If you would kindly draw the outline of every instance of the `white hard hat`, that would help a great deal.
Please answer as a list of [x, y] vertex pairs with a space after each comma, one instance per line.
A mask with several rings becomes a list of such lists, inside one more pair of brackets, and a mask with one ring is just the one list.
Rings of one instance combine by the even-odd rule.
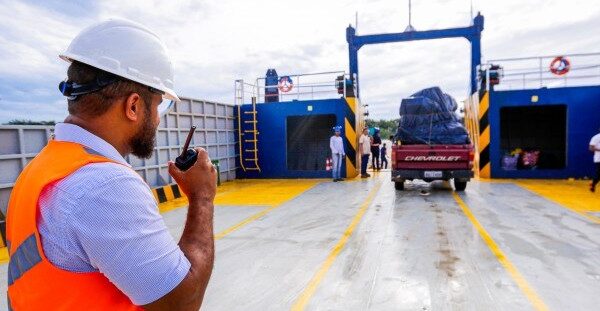
[[173, 89], [173, 67], [165, 45], [157, 35], [144, 26], [128, 20], [120, 19], [111, 19], [91, 26], [85, 29], [75, 37], [65, 52], [58, 56], [68, 62], [77, 61], [164, 92], [165, 98], [179, 102], [180, 100]]

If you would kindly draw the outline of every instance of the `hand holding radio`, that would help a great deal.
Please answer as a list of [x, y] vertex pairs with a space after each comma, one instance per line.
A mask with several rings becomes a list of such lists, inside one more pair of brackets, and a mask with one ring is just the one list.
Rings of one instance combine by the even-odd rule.
[[175, 159], [175, 164], [181, 171], [185, 171], [189, 169], [196, 162], [198, 154], [194, 149], [189, 149], [189, 145], [193, 136], [196, 126], [192, 126], [189, 132], [181, 154]]
[[189, 145], [196, 127], [192, 126], [185, 143], [182, 153], [176, 158], [175, 162], [169, 160], [169, 173], [175, 180], [181, 189], [190, 200], [213, 200], [216, 194], [217, 172], [214, 166], [211, 162], [207, 151], [202, 148], [189, 149]]

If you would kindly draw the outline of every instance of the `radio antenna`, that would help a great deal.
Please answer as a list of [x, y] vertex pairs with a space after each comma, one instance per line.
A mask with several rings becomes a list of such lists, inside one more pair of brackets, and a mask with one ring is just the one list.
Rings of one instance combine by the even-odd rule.
[[405, 32], [408, 32], [415, 31], [414, 27], [412, 25], [412, 0], [409, 0], [409, 5], [408, 13], [409, 21], [408, 25], [405, 30]]

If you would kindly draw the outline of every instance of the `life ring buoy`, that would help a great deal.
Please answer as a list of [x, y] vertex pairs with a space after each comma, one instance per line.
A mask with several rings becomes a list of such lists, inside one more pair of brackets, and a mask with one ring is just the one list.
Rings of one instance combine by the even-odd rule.
[[562, 56], [559, 56], [554, 58], [550, 64], [550, 70], [553, 74], [561, 76], [569, 72], [570, 68], [570, 62], [567, 58]]
[[293, 88], [293, 80], [288, 76], [283, 76], [279, 79], [278, 84], [278, 88], [281, 92], [286, 93], [292, 90]]

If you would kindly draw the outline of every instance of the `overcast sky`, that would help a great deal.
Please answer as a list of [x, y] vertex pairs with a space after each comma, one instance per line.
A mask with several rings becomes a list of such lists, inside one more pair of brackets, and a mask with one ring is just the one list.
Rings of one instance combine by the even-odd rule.
[[[127, 18], [146, 25], [162, 38], [170, 50], [175, 66], [175, 88], [179, 95], [229, 103], [233, 103], [233, 84], [235, 79], [253, 80], [264, 75], [267, 68], [276, 68], [280, 74], [348, 70], [348, 55], [344, 29], [354, 21], [358, 11], [358, 35], [403, 31], [408, 23], [407, 0], [351, 1], [245, 1], [241, 0], [179, 1], [122, 0], [88, 1], [66, 0], [20, 1], [0, 0], [0, 123], [13, 119], [62, 120], [66, 115], [66, 102], [57, 89], [58, 83], [65, 78], [67, 65], [57, 57], [80, 30], [89, 25], [113, 17]], [[600, 4], [592, 0], [473, 0], [473, 10], [486, 16], [482, 42], [483, 59], [593, 52], [600, 52]], [[468, 96], [470, 44], [464, 39], [439, 40], [366, 46], [359, 53], [362, 100], [370, 105], [371, 116], [377, 118], [396, 118], [400, 99], [424, 87], [438, 85], [459, 100]], [[471, 0], [413, 0], [413, 26], [418, 30], [469, 26]]]

